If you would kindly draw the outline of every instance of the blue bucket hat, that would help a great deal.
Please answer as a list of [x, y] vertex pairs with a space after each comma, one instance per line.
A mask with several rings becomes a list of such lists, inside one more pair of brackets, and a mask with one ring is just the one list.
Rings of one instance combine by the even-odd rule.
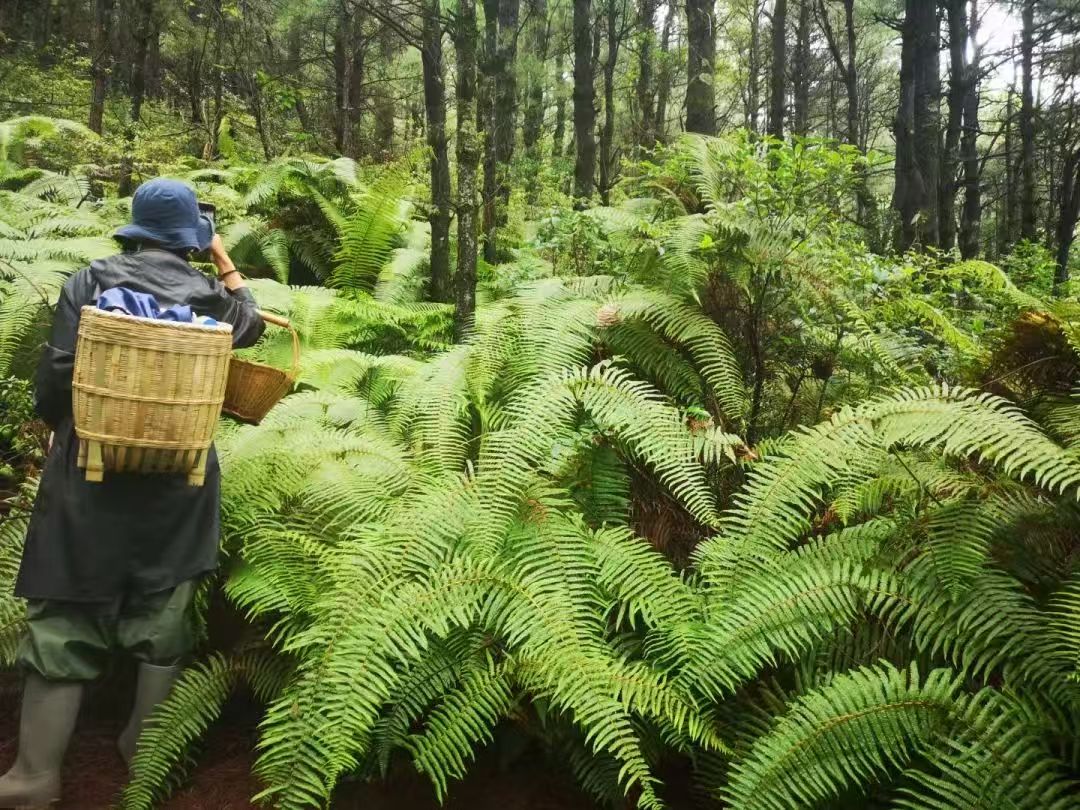
[[138, 242], [148, 241], [170, 250], [189, 250], [202, 251], [209, 247], [214, 231], [214, 226], [211, 220], [200, 212], [194, 190], [184, 182], [160, 178], [143, 183], [136, 191], [132, 200], [132, 222], [118, 229], [113, 236]]

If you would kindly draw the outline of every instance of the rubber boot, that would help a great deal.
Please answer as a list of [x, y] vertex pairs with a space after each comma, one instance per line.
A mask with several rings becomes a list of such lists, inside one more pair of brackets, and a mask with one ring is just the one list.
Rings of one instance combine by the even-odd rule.
[[131, 716], [118, 741], [118, 749], [125, 762], [129, 767], [135, 754], [138, 741], [148, 718], [154, 709], [168, 697], [174, 684], [182, 670], [179, 666], [164, 666], [142, 663], [139, 667], [135, 699]]
[[23, 694], [17, 758], [10, 770], [0, 778], [0, 807], [4, 810], [39, 810], [59, 801], [61, 793], [61, 767], [76, 721], [83, 693], [83, 684], [78, 682], [47, 681], [35, 672], [27, 676]]

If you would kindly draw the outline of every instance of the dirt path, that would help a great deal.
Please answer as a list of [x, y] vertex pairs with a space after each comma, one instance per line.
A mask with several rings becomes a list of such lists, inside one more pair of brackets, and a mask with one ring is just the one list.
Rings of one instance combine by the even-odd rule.
[[[112, 807], [125, 781], [125, 770], [114, 745], [122, 715], [107, 704], [118, 690], [98, 688], [89, 695], [65, 766], [63, 803], [56, 810], [105, 810]], [[190, 781], [163, 806], [167, 810], [246, 810], [255, 806], [248, 801], [260, 788], [250, 772], [254, 739], [251, 720], [235, 710], [214, 729]], [[483, 758], [464, 781], [456, 785], [441, 810], [594, 810], [593, 806], [563, 774], [553, 773], [535, 761], [524, 761], [505, 771]], [[384, 783], [343, 786], [332, 805], [337, 810], [440, 810], [428, 781], [412, 773], [405, 773]], [[0, 675], [0, 773], [14, 759], [18, 688], [14, 678]]]

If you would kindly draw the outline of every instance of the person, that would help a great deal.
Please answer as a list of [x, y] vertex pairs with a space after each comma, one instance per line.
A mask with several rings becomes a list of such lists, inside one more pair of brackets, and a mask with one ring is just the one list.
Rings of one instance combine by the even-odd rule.
[[[71, 390], [80, 307], [94, 303], [104, 290], [121, 287], [153, 295], [162, 307], [186, 303], [195, 313], [231, 324], [234, 347], [252, 346], [265, 329], [251, 292], [229, 258], [210, 218], [201, 212], [193, 189], [178, 181], [159, 179], [141, 185], [132, 200], [132, 221], [114, 234], [126, 247], [125, 252], [94, 262], [64, 284], [35, 380], [36, 411], [54, 432], [29, 525], [15, 592], [28, 601], [27, 632], [19, 651], [19, 663], [26, 673], [16, 761], [0, 779], [0, 808], [44, 806], [60, 799], [60, 769], [74, 727], [85, 684], [102, 674], [113, 651], [124, 650], [139, 660], [136, 692], [131, 716], [117, 743], [121, 754], [130, 764], [142, 726], [154, 707], [167, 697], [194, 642], [190, 608], [199, 578], [216, 567], [219, 539], [220, 471], [215, 453], [209, 454], [204, 487], [189, 486], [185, 475], [107, 474], [103, 482], [87, 482], [77, 463], [78, 442], [74, 431]], [[208, 249], [218, 277], [212, 280], [188, 263], [192, 253]]]

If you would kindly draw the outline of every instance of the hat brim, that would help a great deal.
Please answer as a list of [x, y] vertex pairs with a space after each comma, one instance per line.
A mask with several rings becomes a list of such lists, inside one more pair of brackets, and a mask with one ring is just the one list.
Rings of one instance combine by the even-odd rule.
[[189, 250], [202, 251], [208, 248], [215, 232], [212, 220], [201, 214], [197, 228], [155, 229], [132, 224], [123, 225], [114, 232], [114, 237], [126, 239], [137, 242], [142, 241], [152, 242], [168, 250]]

